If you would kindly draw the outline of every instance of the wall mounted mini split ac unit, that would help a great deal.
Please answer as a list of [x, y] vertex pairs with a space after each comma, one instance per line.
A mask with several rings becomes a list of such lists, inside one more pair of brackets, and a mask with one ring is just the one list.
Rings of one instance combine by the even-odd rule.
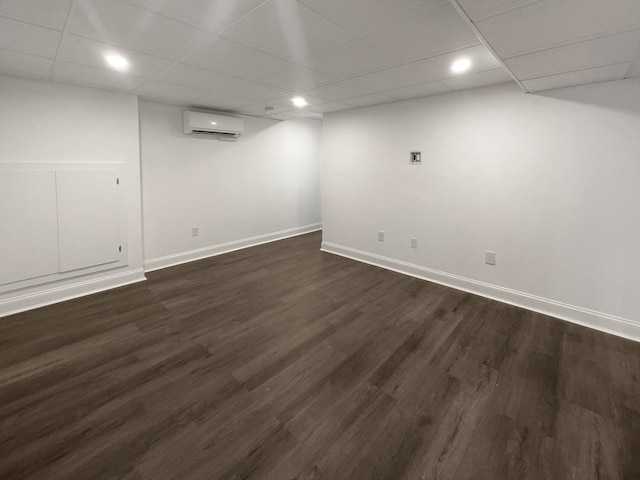
[[232, 116], [202, 112], [183, 111], [183, 132], [188, 135], [214, 137], [226, 141], [236, 141], [239, 135], [244, 134], [244, 119]]

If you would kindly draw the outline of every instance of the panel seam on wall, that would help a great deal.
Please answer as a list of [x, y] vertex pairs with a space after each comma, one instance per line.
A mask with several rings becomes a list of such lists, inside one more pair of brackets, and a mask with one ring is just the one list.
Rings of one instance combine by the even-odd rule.
[[57, 252], [58, 264], [58, 274], [62, 273], [61, 272], [61, 264], [60, 243], [60, 221], [58, 211], [59, 213], [59, 206], [58, 189], [59, 185], [58, 178], [58, 171], [54, 169], [54, 178], [55, 198], [56, 220], [56, 227], [58, 246]]
[[407, 275], [447, 286], [560, 319], [632, 340], [640, 341], [640, 323], [632, 320], [550, 299], [460, 276], [399, 260], [347, 247], [329, 242], [322, 242], [321, 250], [328, 253], [337, 255]]

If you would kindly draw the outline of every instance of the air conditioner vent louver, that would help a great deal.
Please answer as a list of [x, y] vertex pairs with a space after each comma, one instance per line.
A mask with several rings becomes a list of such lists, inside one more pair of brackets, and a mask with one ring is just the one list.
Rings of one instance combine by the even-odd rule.
[[214, 136], [215, 135], [219, 135], [218, 133], [209, 131], [201, 130], [193, 130], [189, 133], [194, 134], [201, 134]]
[[237, 134], [215, 132], [203, 130], [194, 130], [190, 133], [195, 134], [211, 136], [219, 136], [232, 137], [237, 138]]

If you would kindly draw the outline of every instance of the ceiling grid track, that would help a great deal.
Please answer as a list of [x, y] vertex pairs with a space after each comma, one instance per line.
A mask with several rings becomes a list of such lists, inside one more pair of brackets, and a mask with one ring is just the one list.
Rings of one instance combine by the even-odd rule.
[[529, 91], [502, 59], [477, 28], [474, 23], [460, 5], [457, 0], [448, 0], [451, 4], [462, 17], [485, 47], [493, 54], [496, 59], [524, 92], [525, 93], [530, 93]]
[[625, 75], [625, 78], [630, 78], [633, 73], [637, 68], [639, 63], [640, 63], [640, 45], [639, 43], [636, 53], [635, 57], [628, 69]]
[[58, 66], [58, 56], [62, 51], [68, 40], [70, 30], [73, 19], [79, 6], [79, 0], [72, 0], [69, 9], [61, 35], [61, 38], [56, 51], [50, 70], [49, 77], [49, 81], [54, 81], [55, 72]]

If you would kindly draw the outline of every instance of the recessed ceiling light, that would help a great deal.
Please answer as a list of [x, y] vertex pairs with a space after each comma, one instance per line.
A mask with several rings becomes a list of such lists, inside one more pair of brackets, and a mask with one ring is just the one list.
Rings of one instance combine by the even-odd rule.
[[454, 73], [461, 73], [467, 71], [471, 66], [471, 60], [467, 58], [463, 58], [456, 60], [451, 66], [451, 71]]
[[296, 97], [292, 98], [292, 101], [295, 106], [300, 108], [304, 107], [308, 105], [307, 101], [303, 98], [298, 96], [299, 97]]
[[114, 54], [106, 54], [105, 59], [108, 65], [114, 69], [119, 71], [123, 71], [127, 70], [130, 65], [129, 61], [124, 57], [120, 55]]
[[217, 125], [217, 122], [213, 122], [212, 120], [211, 124], [213, 125]]

